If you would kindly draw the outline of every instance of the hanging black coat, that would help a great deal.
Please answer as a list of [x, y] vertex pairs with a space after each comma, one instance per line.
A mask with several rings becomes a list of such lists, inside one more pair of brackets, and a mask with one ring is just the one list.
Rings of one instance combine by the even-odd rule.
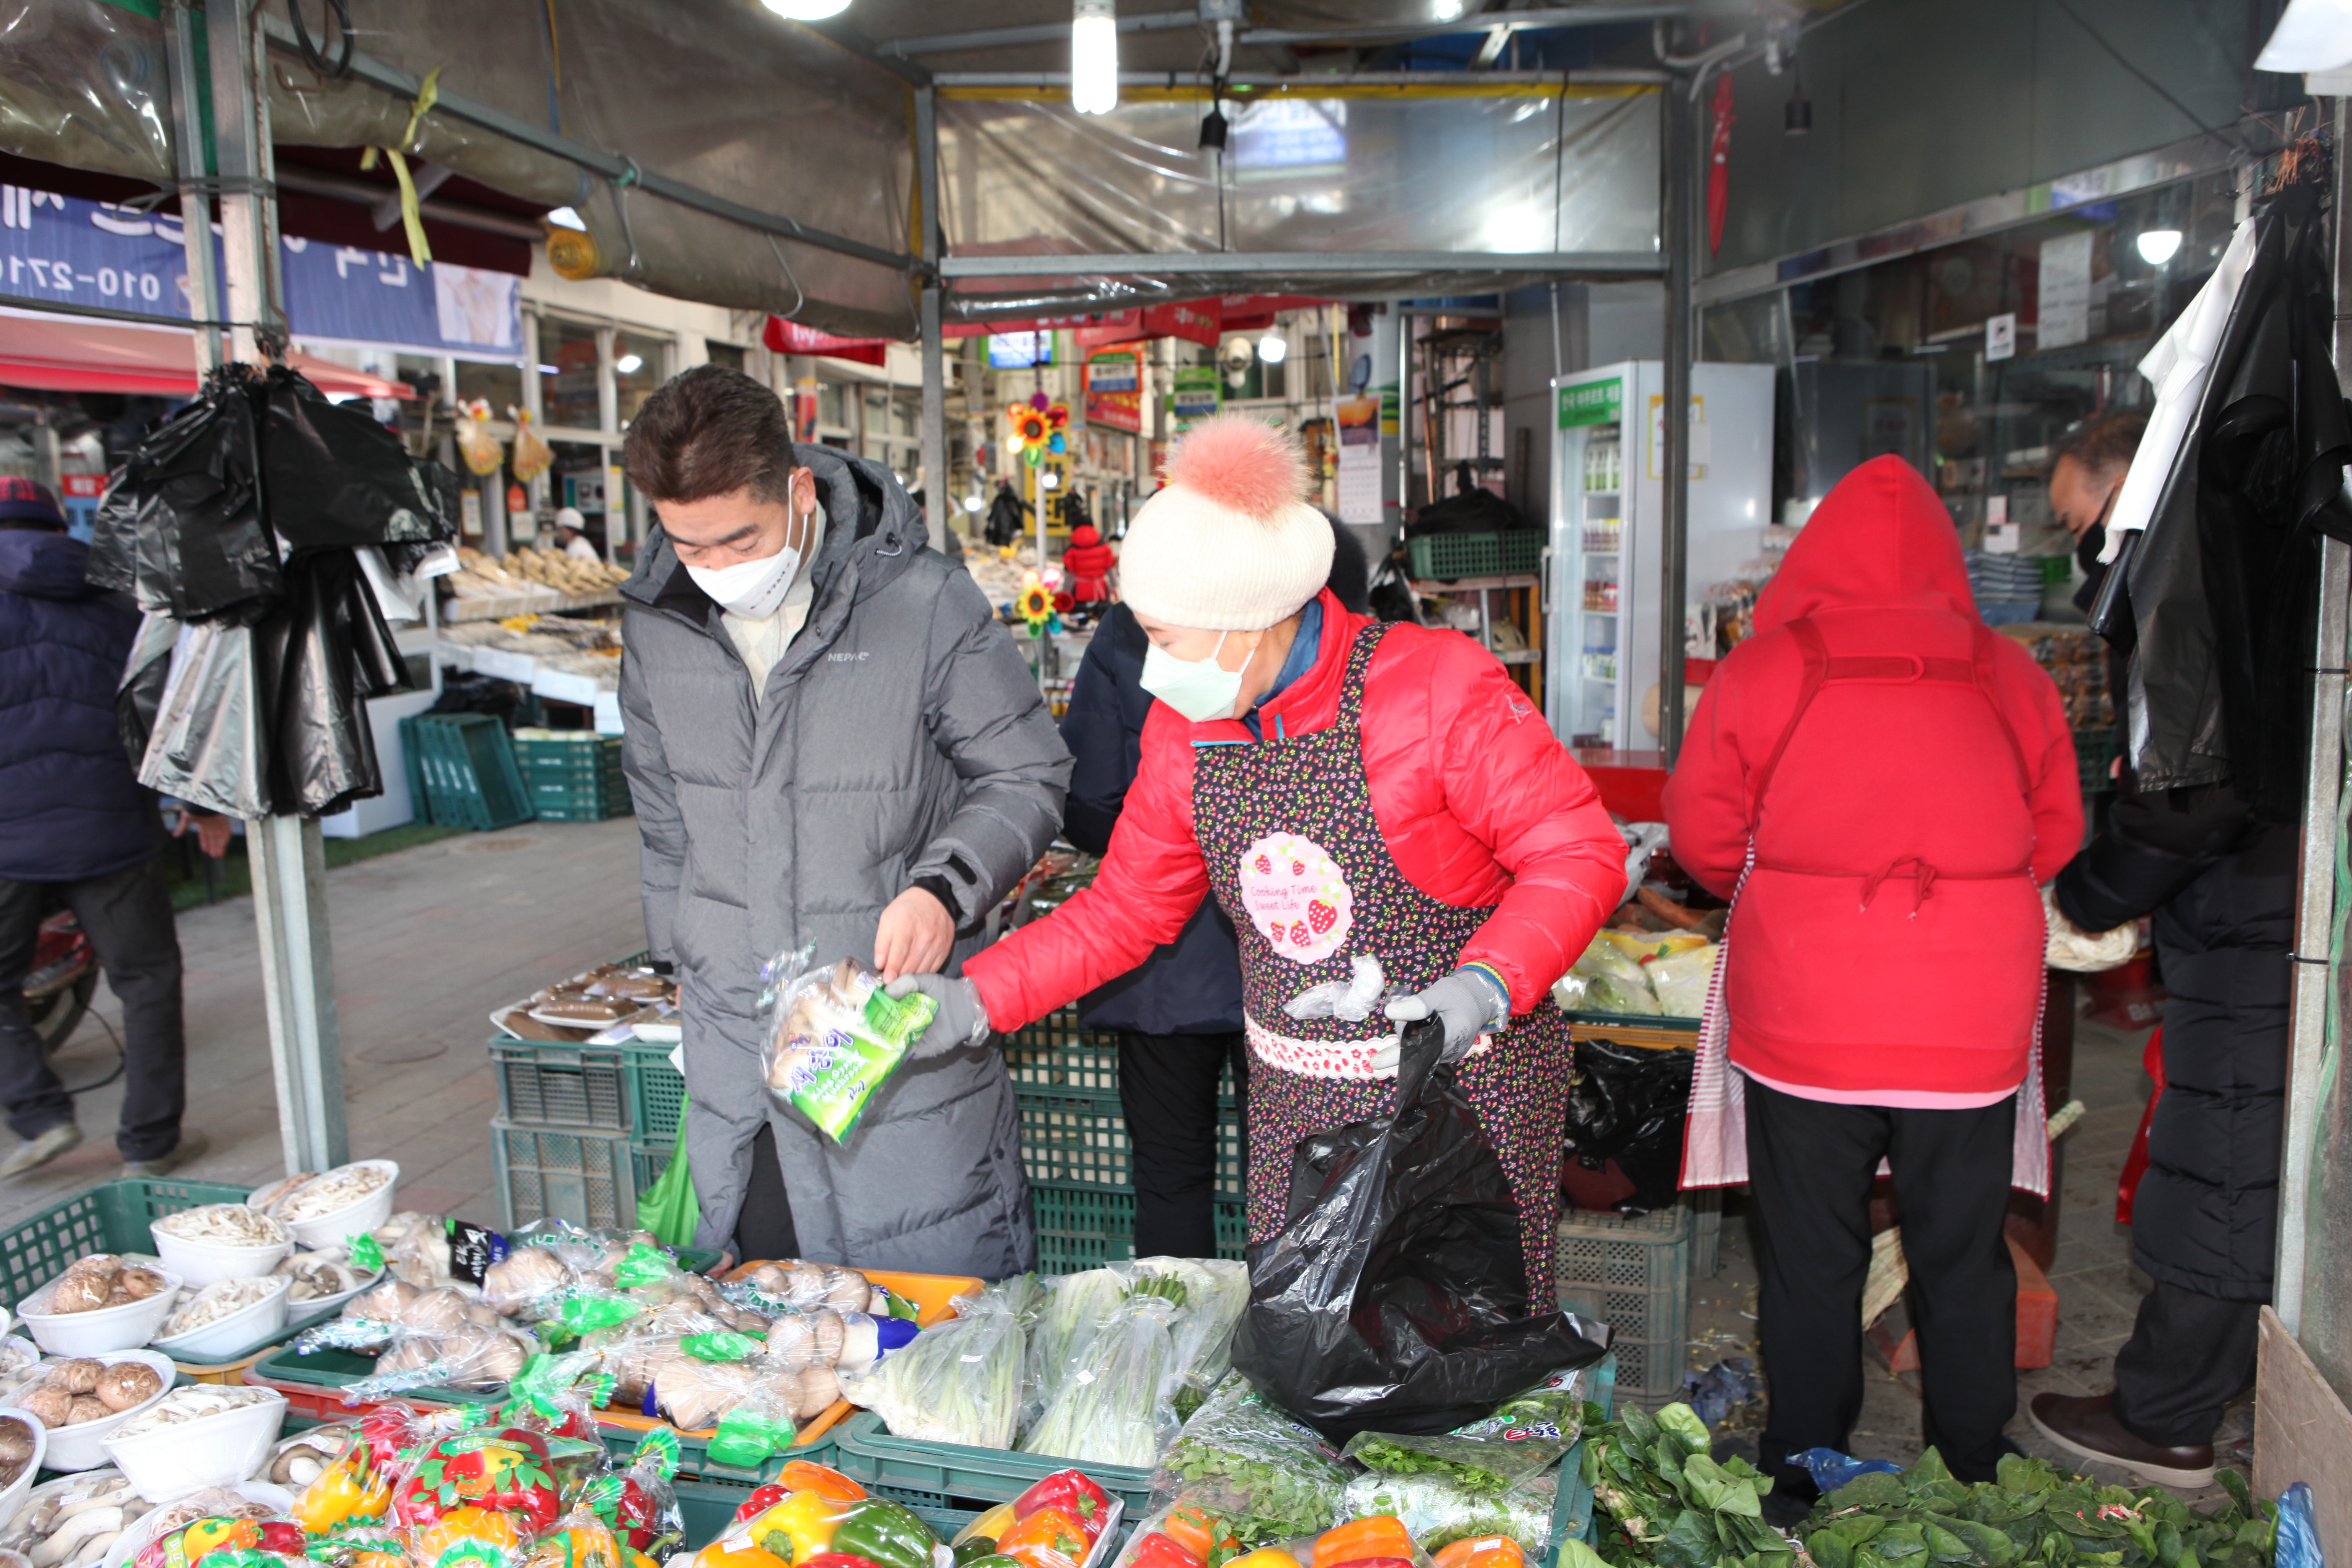
[[2352, 542], [2352, 509], [2343, 498], [2342, 468], [2352, 457], [2352, 430], [2332, 359], [2335, 304], [2321, 187], [2307, 182], [2283, 189], [2257, 217], [2257, 249], [2220, 342], [2195, 425], [2176, 457], [2147, 531], [2131, 543], [2116, 602], [2093, 616], [2101, 632], [2133, 649], [2128, 710], [2129, 757], [2143, 786], [2158, 791], [2227, 783], [2264, 820], [2284, 823], [2298, 818], [2311, 705], [2310, 679], [2321, 532]]
[[2154, 1279], [2209, 1296], [2241, 1300], [2268, 1300], [2273, 1279], [2288, 1039], [2288, 1012], [2298, 835], [2293, 826], [2262, 822], [2224, 785], [2140, 795], [2127, 771], [2105, 830], [2059, 875], [2053, 889], [2062, 911], [2084, 930], [2106, 930], [2148, 913], [2166, 987], [2162, 1053], [2167, 1083], [2148, 1134], [2148, 1165], [2134, 1204], [2134, 1259]]

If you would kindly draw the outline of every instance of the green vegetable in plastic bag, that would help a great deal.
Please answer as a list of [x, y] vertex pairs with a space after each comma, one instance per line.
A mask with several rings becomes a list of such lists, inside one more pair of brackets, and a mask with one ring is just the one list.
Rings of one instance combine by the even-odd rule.
[[1444, 1434], [1423, 1436], [1364, 1431], [1350, 1439], [1342, 1453], [1374, 1471], [1391, 1476], [1423, 1474], [1445, 1477], [1467, 1492], [1499, 1496], [1552, 1466], [1575, 1444], [1581, 1426], [1583, 1378], [1579, 1371], [1556, 1371], [1540, 1384], [1498, 1406], [1493, 1415]]
[[1602, 934], [1595, 936], [1561, 983], [1572, 992], [1581, 991], [1566, 1004], [1577, 1011], [1654, 1016], [1662, 1011], [1642, 966]]
[[1199, 1506], [1224, 1521], [1248, 1546], [1319, 1534], [1338, 1519], [1349, 1476], [1335, 1451], [1318, 1435], [1260, 1398], [1239, 1373], [1227, 1375], [1182, 1428], [1181, 1435], [1153, 1478], [1150, 1513], [1179, 1506]]
[[821, 968], [812, 968], [814, 946], [779, 955], [763, 969], [761, 1006], [770, 1024], [764, 1055], [769, 1090], [801, 1110], [838, 1143], [850, 1136], [877, 1088], [896, 1069], [912, 1041], [922, 1034], [937, 1012], [937, 1001], [919, 994], [893, 999], [883, 990], [879, 972], [851, 957]]
[[1437, 1474], [1368, 1474], [1355, 1478], [1346, 1487], [1340, 1518], [1385, 1514], [1396, 1517], [1425, 1552], [1433, 1552], [1451, 1542], [1482, 1535], [1505, 1534], [1520, 1546], [1531, 1561], [1539, 1559], [1550, 1544], [1558, 1471], [1533, 1476], [1517, 1489], [1500, 1493], [1465, 1487], [1449, 1476]]

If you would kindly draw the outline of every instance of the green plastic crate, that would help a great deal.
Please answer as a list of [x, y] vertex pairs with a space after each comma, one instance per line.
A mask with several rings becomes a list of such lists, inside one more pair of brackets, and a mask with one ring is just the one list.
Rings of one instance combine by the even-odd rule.
[[[251, 1189], [245, 1185], [158, 1178], [122, 1178], [92, 1186], [0, 1233], [0, 1304], [14, 1306], [57, 1276], [77, 1258], [94, 1252], [153, 1254], [151, 1221], [190, 1208], [215, 1203], [243, 1203]], [[223, 1356], [181, 1358], [177, 1364], [199, 1368], [217, 1367], [240, 1361], [334, 1313], [331, 1310], [290, 1316], [289, 1323]]]
[[[1136, 1201], [1134, 1192], [1090, 1184], [1047, 1184], [1032, 1181], [1029, 1187], [1038, 1252], [1038, 1272], [1051, 1274], [1075, 1272], [1135, 1255], [1133, 1237]], [[1221, 1200], [1214, 1205], [1218, 1257], [1241, 1260], [1245, 1232], [1243, 1204]]]
[[491, 1122], [494, 1164], [500, 1193], [503, 1226], [509, 1233], [535, 1220], [558, 1217], [587, 1229], [634, 1229], [637, 1190], [627, 1134], [590, 1130], [519, 1127], [499, 1117]]
[[[1011, 1501], [1042, 1478], [1072, 1466], [1069, 1459], [903, 1437], [892, 1434], [877, 1415], [862, 1409], [833, 1430], [836, 1449], [834, 1467], [860, 1482], [983, 1506]], [[1089, 1464], [1082, 1468], [1106, 1492], [1125, 1501], [1129, 1521], [1139, 1519], [1150, 1499], [1151, 1469]]]
[[1463, 578], [1530, 574], [1539, 570], [1546, 535], [1541, 529], [1486, 533], [1443, 533], [1420, 535], [1408, 542], [1410, 571], [1416, 580], [1454, 581]]
[[2114, 727], [2074, 731], [2073, 738], [2077, 757], [2082, 793], [2086, 796], [2116, 789], [2116, 782], [2110, 775], [2110, 767], [2116, 757]]
[[[1073, 1010], [1065, 1009], [1013, 1033], [1004, 1050], [1014, 1086], [1024, 1166], [1032, 1183], [1081, 1183], [1132, 1191], [1132, 1167], [1120, 1097], [1117, 1035], [1079, 1028]], [[1233, 1202], [1243, 1199], [1246, 1152], [1238, 1100], [1229, 1069], [1220, 1076], [1217, 1196]]]
[[1555, 1247], [1560, 1306], [1610, 1325], [1617, 1394], [1651, 1410], [1679, 1398], [1687, 1354], [1687, 1310], [1696, 1215], [1687, 1195], [1674, 1207], [1634, 1217], [1582, 1211], [1572, 1212], [1559, 1224]]
[[635, 1190], [639, 1195], [650, 1189], [666, 1171], [676, 1153], [675, 1143], [667, 1141], [658, 1142], [631, 1142], [630, 1156]]
[[618, 795], [604, 797], [593, 804], [551, 805], [542, 799], [534, 803], [534, 816], [540, 821], [600, 821], [634, 815], [634, 801], [625, 793]]
[[[1562, 1458], [1552, 1520], [1552, 1543], [1540, 1561], [1539, 1568], [1557, 1568], [1560, 1543], [1570, 1539], [1591, 1543], [1594, 1541], [1593, 1491], [1582, 1474], [1583, 1447], [1580, 1441]], [[1613, 1352], [1593, 1366], [1589, 1376], [1587, 1400], [1599, 1405], [1605, 1417], [1613, 1414], [1616, 1361]]]
[[404, 753], [415, 756], [431, 822], [489, 831], [531, 819], [534, 812], [503, 725], [485, 714], [425, 714], [400, 721]]
[[622, 736], [581, 731], [559, 740], [540, 737], [510, 736], [517, 761], [528, 770], [547, 768], [579, 769], [620, 768], [622, 760]]
[[628, 1061], [620, 1049], [501, 1037], [490, 1039], [487, 1048], [499, 1081], [499, 1114], [509, 1124], [618, 1131], [629, 1131]]
[[629, 1124], [639, 1142], [665, 1142], [675, 1137], [687, 1095], [683, 1077], [668, 1059], [672, 1046], [633, 1040], [619, 1047], [624, 1056]]

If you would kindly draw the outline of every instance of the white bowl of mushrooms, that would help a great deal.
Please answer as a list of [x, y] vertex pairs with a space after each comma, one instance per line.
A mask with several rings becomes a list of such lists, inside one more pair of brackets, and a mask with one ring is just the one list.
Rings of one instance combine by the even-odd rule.
[[54, 1356], [84, 1356], [137, 1348], [148, 1342], [169, 1314], [183, 1280], [173, 1270], [138, 1265], [110, 1254], [94, 1254], [77, 1260], [58, 1277], [17, 1305], [26, 1330], [41, 1350]]
[[275, 1274], [268, 1276], [216, 1281], [184, 1294], [150, 1346], [173, 1358], [224, 1359], [236, 1355], [286, 1326], [292, 1278]]
[[266, 1461], [278, 1438], [289, 1405], [283, 1394], [275, 1390], [254, 1386], [196, 1384], [170, 1391], [165, 1398], [123, 1423], [119, 1433], [105, 1439], [105, 1451], [142, 1496], [158, 1503], [209, 1487], [230, 1485], [251, 1477]]
[[253, 1192], [247, 1204], [285, 1222], [302, 1248], [319, 1250], [343, 1246], [355, 1234], [373, 1231], [390, 1218], [400, 1168], [395, 1161], [373, 1159], [352, 1162], [317, 1175], [298, 1175]]
[[49, 1364], [41, 1380], [19, 1391], [12, 1407], [38, 1420], [47, 1429], [44, 1466], [56, 1472], [91, 1469], [110, 1462], [101, 1444], [127, 1419], [158, 1404], [171, 1389], [175, 1370], [168, 1357], [150, 1351], [132, 1350], [61, 1360]]
[[166, 1268], [179, 1273], [187, 1286], [197, 1287], [221, 1280], [267, 1275], [293, 1250], [294, 1235], [284, 1222], [243, 1204], [213, 1204], [176, 1212], [150, 1224], [157, 1252]]
[[47, 1450], [47, 1429], [37, 1418], [19, 1413], [0, 1412], [0, 1522], [12, 1519], [34, 1483]]

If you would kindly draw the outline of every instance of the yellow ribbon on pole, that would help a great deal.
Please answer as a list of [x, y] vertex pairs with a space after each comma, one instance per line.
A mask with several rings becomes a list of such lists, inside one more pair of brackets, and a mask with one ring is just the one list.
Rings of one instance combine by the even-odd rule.
[[421, 268], [432, 260], [429, 246], [422, 224], [418, 195], [402, 148], [414, 145], [419, 132], [423, 116], [432, 109], [437, 100], [437, 79], [441, 68], [436, 67], [425, 76], [397, 147], [368, 147], [363, 154], [361, 166], [363, 171], [373, 168], [379, 150], [387, 155], [400, 192], [402, 216], [413, 262]]

